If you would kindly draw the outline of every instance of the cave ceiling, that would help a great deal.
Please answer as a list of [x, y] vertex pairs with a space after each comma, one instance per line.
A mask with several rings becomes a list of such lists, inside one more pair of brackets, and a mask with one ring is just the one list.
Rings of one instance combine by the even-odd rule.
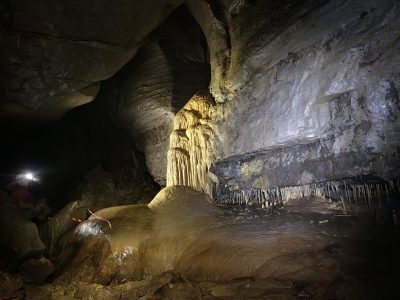
[[127, 0], [111, 1], [107, 0], [85, 1], [52, 1], [48, 0], [38, 1], [3, 1], [0, 5], [0, 72], [2, 78], [0, 88], [0, 115], [2, 122], [15, 121], [55, 120], [72, 108], [93, 101], [99, 90], [100, 82], [111, 77], [132, 58], [143, 44], [147, 35], [151, 32], [177, 7], [184, 1], [178, 0], [131, 1]]

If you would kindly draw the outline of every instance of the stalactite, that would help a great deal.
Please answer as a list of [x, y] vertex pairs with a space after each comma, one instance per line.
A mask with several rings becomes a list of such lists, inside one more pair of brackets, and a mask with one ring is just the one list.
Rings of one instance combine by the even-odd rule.
[[262, 189], [251, 189], [235, 190], [228, 192], [228, 196], [218, 197], [217, 202], [222, 204], [241, 205], [258, 205], [259, 207], [266, 208], [280, 204], [284, 204], [293, 199], [314, 196], [323, 197], [341, 202], [345, 213], [357, 215], [361, 212], [372, 211], [380, 211], [390, 206], [391, 199], [390, 194], [394, 192], [400, 192], [400, 186], [399, 181], [395, 182], [391, 181], [378, 183], [357, 183], [349, 179], [349, 180], [332, 181], [321, 183], [315, 183], [307, 185], [280, 187], [273, 187]]
[[211, 122], [214, 102], [209, 94], [197, 94], [175, 115], [173, 122], [173, 131], [170, 136], [170, 148], [168, 154], [167, 179], [167, 186], [178, 185], [188, 186], [198, 190], [202, 190], [212, 196], [213, 183], [209, 177], [208, 172], [214, 160], [214, 133]]

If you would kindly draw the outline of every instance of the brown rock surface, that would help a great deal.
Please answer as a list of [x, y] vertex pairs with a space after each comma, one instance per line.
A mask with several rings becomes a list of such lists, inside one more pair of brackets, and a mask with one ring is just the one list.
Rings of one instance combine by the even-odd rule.
[[[381, 262], [387, 269], [387, 275], [372, 272], [377, 265], [368, 263], [369, 252], [379, 246], [379, 228], [354, 218], [342, 218], [326, 213], [287, 212], [283, 209], [271, 214], [267, 211], [254, 209], [222, 210], [209, 202], [208, 196], [185, 187], [170, 187], [161, 191], [148, 206], [141, 205], [115, 207], [99, 211], [87, 221], [81, 224], [66, 241], [62, 258], [65, 266], [59, 270], [57, 284], [72, 282], [76, 280], [89, 283], [114, 284], [155, 276], [171, 270], [182, 280], [175, 286], [172, 282], [170, 289], [166, 286], [158, 292], [174, 295], [192, 290], [195, 299], [200, 297], [195, 290], [202, 286], [202, 291], [211, 297], [259, 297], [263, 295], [285, 298], [306, 297], [316, 294], [323, 298], [335, 297], [344, 281], [351, 280], [353, 284], [364, 285], [363, 281], [379, 281], [378, 286], [353, 291], [354, 295], [382, 292], [392, 281], [389, 270], [395, 270], [397, 262], [382, 256]], [[360, 278], [359, 269], [366, 270]], [[387, 247], [397, 247], [395, 243]]]

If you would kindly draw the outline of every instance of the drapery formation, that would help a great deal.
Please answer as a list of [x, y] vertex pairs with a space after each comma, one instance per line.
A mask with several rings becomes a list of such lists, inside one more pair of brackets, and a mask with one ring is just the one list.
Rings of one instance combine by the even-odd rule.
[[190, 99], [188, 103], [175, 115], [173, 123], [173, 130], [170, 136], [170, 147], [168, 153], [167, 182], [167, 186], [180, 185], [188, 186], [198, 190], [202, 190], [212, 196], [212, 186], [213, 184], [208, 175], [209, 170], [214, 159], [214, 133], [211, 122], [212, 118], [214, 101], [209, 93], [198, 93]]

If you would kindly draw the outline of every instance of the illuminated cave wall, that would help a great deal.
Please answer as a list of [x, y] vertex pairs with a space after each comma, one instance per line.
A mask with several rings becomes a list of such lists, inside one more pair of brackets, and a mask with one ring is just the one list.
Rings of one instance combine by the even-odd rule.
[[[221, 1], [188, 1], [187, 6], [202, 29], [208, 43], [211, 68], [210, 90], [217, 103], [212, 113], [213, 135], [219, 138], [207, 147], [197, 139], [198, 147], [189, 146], [195, 142], [189, 135], [182, 134], [184, 126], [179, 125], [186, 110], [181, 111], [175, 118], [168, 157], [167, 185], [181, 184], [207, 190], [199, 178], [214, 178], [217, 185], [217, 200], [224, 202], [256, 202], [264, 205], [301, 196], [324, 195], [346, 202], [349, 210], [354, 210], [361, 202], [371, 207], [398, 191], [400, 138], [399, 111], [400, 66], [399, 54], [399, 4], [395, 1], [309, 1], [301, 3], [282, 1], [245, 1], [241, 2]], [[213, 157], [211, 166], [206, 155], [192, 154], [207, 151], [212, 148]], [[200, 158], [206, 160], [202, 163], [190, 161]]]
[[[215, 115], [216, 133], [221, 142], [216, 149], [216, 161], [211, 171], [219, 177], [218, 193], [221, 199], [236, 197], [246, 200], [245, 192], [252, 199], [259, 197], [260, 191], [267, 191], [270, 197], [282, 199], [287, 198], [281, 188], [291, 186], [303, 186], [289, 192], [300, 196], [307, 190], [334, 195], [355, 202], [356, 188], [359, 184], [371, 185], [376, 198], [383, 199], [387, 189], [389, 194], [397, 191], [397, 181], [400, 176], [399, 150], [400, 146], [399, 98], [400, 80], [400, 5], [398, 1], [333, 1], [306, 1], [299, 3], [284, 1], [247, 1], [241, 2], [219, 1], [210, 6], [191, 2], [190, 7], [206, 35], [209, 46], [212, 74], [211, 91], [218, 104]], [[224, 48], [227, 59], [216, 59]], [[325, 182], [324, 186], [312, 187]], [[368, 201], [368, 197], [363, 197], [363, 201]]]

